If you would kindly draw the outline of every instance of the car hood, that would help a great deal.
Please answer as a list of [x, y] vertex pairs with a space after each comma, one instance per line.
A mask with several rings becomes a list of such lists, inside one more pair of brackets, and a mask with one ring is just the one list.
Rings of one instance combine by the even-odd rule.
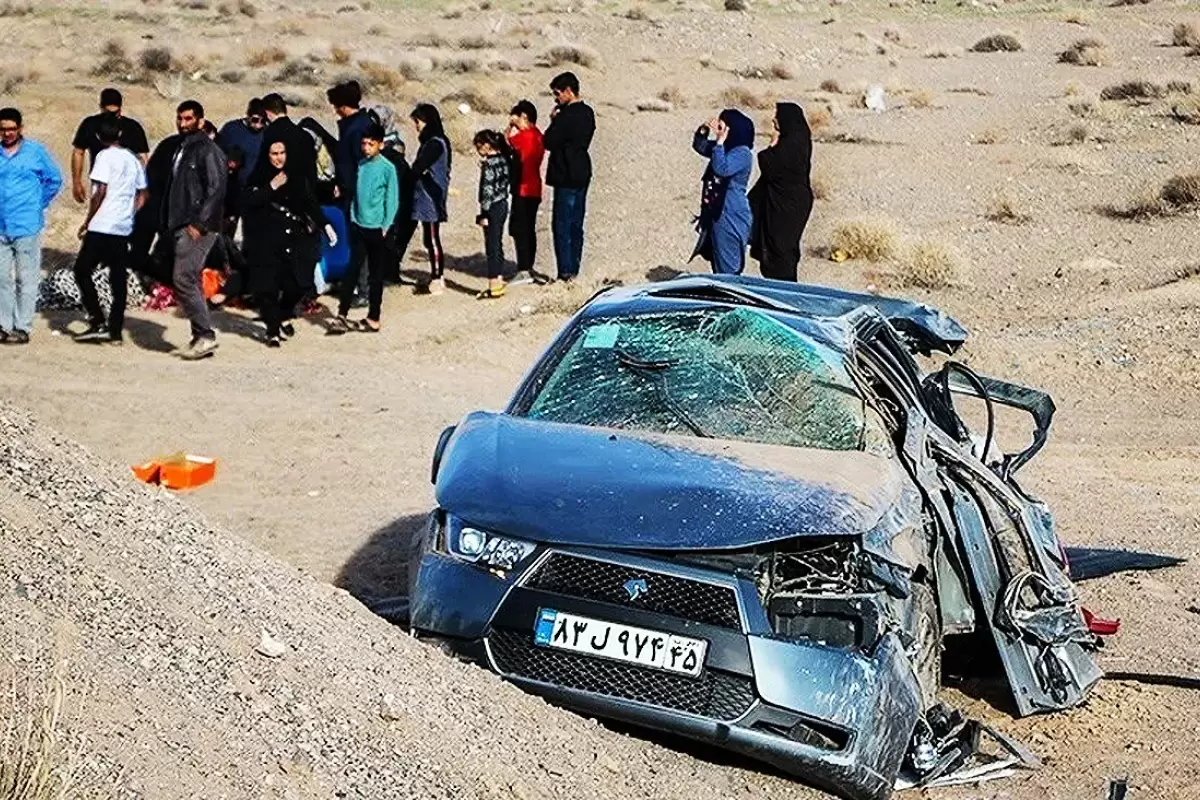
[[622, 549], [677, 550], [742, 548], [795, 537], [875, 535], [882, 556], [890, 553], [892, 536], [908, 514], [896, 514], [897, 508], [910, 508], [913, 488], [895, 458], [860, 452], [837, 452], [605, 429], [547, 422], [480, 412], [468, 416], [451, 437], [437, 474], [436, 495], [439, 506], [473, 525], [544, 543]]

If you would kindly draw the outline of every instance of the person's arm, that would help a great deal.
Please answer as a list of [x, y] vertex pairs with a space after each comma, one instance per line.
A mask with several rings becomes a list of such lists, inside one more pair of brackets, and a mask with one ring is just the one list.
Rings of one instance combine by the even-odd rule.
[[421, 145], [413, 162], [411, 170], [415, 177], [421, 177], [426, 174], [444, 153], [444, 147], [441, 139], [431, 139]]
[[73, 193], [73, 197], [76, 202], [83, 203], [87, 198], [86, 189], [83, 181], [84, 173], [84, 162], [86, 155], [86, 150], [77, 147], [73, 149], [71, 159], [71, 169]]
[[697, 154], [705, 158], [711, 157], [715, 143], [710, 137], [710, 129], [708, 125], [704, 124], [699, 127], [694, 134], [692, 147]]
[[47, 209], [61, 190], [63, 182], [63, 176], [57, 164], [49, 152], [43, 149], [39, 176], [42, 192], [42, 206], [43, 210]]
[[147, 188], [143, 188], [138, 190], [135, 196], [134, 207], [135, 214], [141, 210], [145, 205], [149, 194]]
[[81, 240], [85, 235], [91, 222], [105, 199], [107, 192], [107, 183], [93, 181], [92, 186], [93, 188], [88, 208], [88, 212], [84, 221], [78, 231], [78, 236]]
[[752, 168], [753, 156], [749, 148], [737, 147], [728, 152], [723, 144], [715, 144], [712, 149], [711, 162], [714, 174], [719, 177], [726, 178]]
[[[399, 187], [395, 170], [389, 163], [388, 168], [384, 170], [386, 191], [385, 197], [384, 220], [394, 221], [399, 211]], [[385, 230], [385, 235], [391, 226], [390, 223]]]

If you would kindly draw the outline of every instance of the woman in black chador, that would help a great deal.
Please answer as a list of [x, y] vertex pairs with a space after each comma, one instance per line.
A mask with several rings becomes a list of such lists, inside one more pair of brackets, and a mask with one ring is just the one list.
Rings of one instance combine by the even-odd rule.
[[749, 195], [753, 218], [750, 247], [751, 256], [760, 262], [760, 270], [763, 277], [796, 282], [801, 250], [800, 241], [813, 207], [813, 197], [810, 181], [812, 146], [811, 132], [801, 107], [793, 102], [778, 103], [774, 121], [776, 135], [770, 146], [758, 154], [760, 177]]

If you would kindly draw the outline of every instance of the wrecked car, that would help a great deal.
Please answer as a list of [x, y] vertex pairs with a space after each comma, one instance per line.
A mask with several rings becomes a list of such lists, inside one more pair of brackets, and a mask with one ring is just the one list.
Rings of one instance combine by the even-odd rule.
[[[917, 786], [944, 773], [963, 758], [937, 694], [946, 637], [972, 633], [994, 644], [1020, 715], [1077, 705], [1101, 675], [1048, 508], [1023, 490], [1013, 476], [1045, 443], [1055, 406], [1044, 393], [987, 377], [949, 359], [927, 374], [915, 357], [955, 353], [967, 336], [959, 323], [923, 304], [761, 279], [689, 276], [661, 283], [602, 291], [573, 317], [526, 376], [503, 413], [472, 413], [440, 437], [432, 464], [437, 506], [414, 541], [410, 569], [410, 625], [413, 632], [569, 709], [701, 740], [774, 765], [814, 785], [855, 800], [890, 797], [903, 771]], [[996, 425], [1000, 406], [1028, 414], [1033, 438], [1019, 453], [1001, 453]], [[958, 411], [968, 401], [984, 410], [972, 429]]]

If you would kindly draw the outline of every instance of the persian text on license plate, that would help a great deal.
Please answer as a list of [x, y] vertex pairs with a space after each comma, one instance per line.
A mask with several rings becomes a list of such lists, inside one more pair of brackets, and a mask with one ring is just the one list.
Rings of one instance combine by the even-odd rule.
[[631, 663], [695, 677], [702, 671], [707, 647], [707, 641], [598, 620], [549, 609], [539, 609], [535, 630], [535, 643], [540, 646], [571, 651]]

